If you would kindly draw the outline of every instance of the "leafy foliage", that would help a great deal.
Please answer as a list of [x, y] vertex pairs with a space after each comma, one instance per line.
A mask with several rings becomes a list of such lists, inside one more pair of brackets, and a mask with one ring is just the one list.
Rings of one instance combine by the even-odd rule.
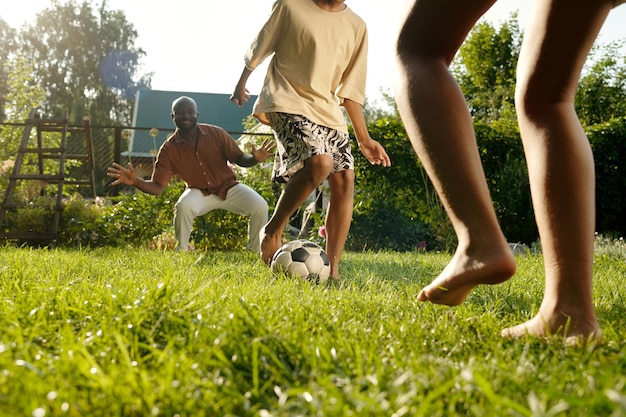
[[347, 246], [349, 250], [358, 251], [374, 250], [409, 251], [433, 249], [435, 241], [431, 228], [423, 222], [417, 219], [408, 217], [399, 207], [386, 200], [382, 200], [367, 211], [362, 209], [355, 212], [350, 232], [350, 238]]
[[476, 121], [489, 123], [505, 117], [514, 117], [514, 102], [516, 67], [521, 44], [521, 36], [516, 14], [515, 14], [497, 30], [489, 23], [483, 22], [476, 25], [460, 49], [457, 57], [452, 66], [452, 70], [460, 84], [473, 117]]
[[35, 197], [29, 201], [27, 205], [22, 209], [11, 212], [7, 212], [6, 224], [12, 225], [12, 230], [18, 232], [28, 232], [45, 233], [51, 231], [52, 220], [55, 209], [55, 203], [53, 199], [46, 197]]
[[432, 248], [435, 242], [432, 230], [428, 225], [429, 217], [429, 209], [426, 196], [428, 183], [422, 182], [422, 168], [414, 153], [403, 126], [399, 118], [390, 116], [378, 119], [367, 126], [372, 137], [377, 139], [385, 148], [392, 162], [392, 167], [372, 166], [360, 152], [355, 149], [355, 204], [352, 224], [347, 247], [354, 250], [392, 248], [396, 250], [413, 250], [422, 242], [426, 242]]
[[17, 43], [16, 31], [12, 28], [0, 17], [0, 122], [5, 122], [5, 98], [11, 89], [8, 84], [8, 72], [7, 63], [9, 63], [9, 58], [15, 51]]
[[116, 204], [108, 208], [104, 216], [104, 225], [103, 232], [110, 244], [117, 245], [125, 245], [132, 244], [146, 247], [152, 238], [171, 228], [174, 206], [183, 187], [182, 183], [174, 182], [168, 186], [160, 196], [154, 196], [139, 192], [123, 195]]
[[626, 113], [626, 59], [623, 55], [624, 42], [616, 42], [602, 47], [596, 45], [587, 61], [587, 67], [579, 83], [576, 95], [576, 111], [585, 126], [590, 126], [611, 121], [612, 119], [624, 117]]
[[594, 154], [596, 177], [596, 232], [621, 236], [626, 234], [626, 193], [626, 116], [609, 122], [590, 127], [587, 131]]
[[21, 47], [26, 55], [32, 58], [36, 83], [48, 93], [43, 108], [44, 113], [61, 118], [67, 113], [71, 123], [80, 124], [84, 115], [90, 116], [94, 124], [111, 124], [130, 121], [132, 99], [137, 88], [149, 86], [149, 76], [138, 77], [139, 62], [146, 53], [134, 45], [138, 34], [121, 11], [108, 10], [104, 0], [96, 9], [92, 2], [68, 0], [64, 3], [53, 3], [53, 7], [40, 12], [32, 25], [24, 28], [20, 34]]
[[[6, 57], [0, 75], [0, 104], [6, 104], [5, 113], [12, 117], [24, 113], [43, 102], [46, 109], [57, 116], [68, 108], [71, 119], [82, 121], [82, 115], [91, 114], [94, 123], [118, 123], [129, 118], [132, 91], [140, 86], [149, 84], [149, 74], [141, 77], [138, 72], [143, 51], [134, 46], [137, 34], [121, 12], [108, 10], [104, 1], [98, 7], [87, 1], [55, 2], [18, 34], [0, 22], [0, 57]], [[472, 111], [480, 154], [497, 215], [505, 234], [510, 241], [532, 243], [537, 237], [531, 203], [525, 162], [513, 106], [515, 68], [521, 40], [516, 14], [497, 30], [487, 23], [480, 23], [470, 34], [452, 65], [453, 73], [458, 79]], [[392, 95], [388, 93], [386, 109], [364, 108], [370, 133], [384, 145], [392, 160], [392, 168], [371, 166], [355, 147], [356, 192], [354, 214], [347, 247], [354, 250], [373, 249], [411, 251], [425, 243], [428, 249], [453, 249], [456, 242], [447, 217], [420, 162], [416, 157], [398, 115]], [[595, 48], [581, 79], [575, 105], [588, 132], [596, 160], [598, 231], [612, 235], [624, 234], [626, 213], [621, 201], [624, 190], [622, 166], [625, 137], [623, 115], [626, 111], [626, 61], [620, 53], [621, 43]], [[182, 184], [173, 184], [159, 198], [135, 193], [111, 200], [115, 204], [102, 206], [73, 197], [68, 198], [64, 222], [68, 233], [60, 239], [65, 245], [147, 245], [156, 237], [171, 239], [173, 206], [181, 191]], [[246, 235], [245, 218], [225, 212], [214, 212], [197, 220], [192, 236], [196, 247], [234, 249], [243, 247]], [[258, 191], [274, 207], [281, 188], [270, 183], [270, 163], [237, 172], [239, 179]], [[19, 141], [18, 131], [9, 126], [3, 126], [0, 136], [0, 158], [11, 159]], [[94, 139], [110, 145], [110, 155], [105, 149], [96, 156], [96, 169], [104, 171], [113, 158], [113, 138], [102, 129], [94, 131]], [[314, 213], [309, 238], [322, 244], [318, 231], [324, 224], [324, 212]], [[11, 163], [3, 163], [3, 187]], [[78, 178], [87, 174], [74, 168], [70, 174]], [[19, 39], [24, 54], [17, 54], [14, 47]], [[25, 225], [34, 225], [34, 218], [23, 220]], [[250, 119], [245, 124], [250, 130], [256, 122]], [[106, 78], [99, 71], [105, 67]], [[105, 184], [95, 184], [100, 191]]]
[[79, 194], [75, 194], [64, 203], [64, 207], [61, 218], [59, 243], [64, 246], [71, 247], [96, 246], [105, 242], [100, 235], [103, 224], [101, 221], [103, 212], [101, 206], [96, 202], [85, 201]]
[[[15, 122], [20, 122], [28, 118], [33, 109], [38, 108], [45, 99], [45, 93], [39, 85], [35, 82], [32, 72], [32, 63], [25, 56], [19, 55], [15, 55], [13, 59], [5, 62], [3, 66], [6, 73], [6, 77], [5, 84], [8, 90], [1, 100], [5, 115], [8, 121]], [[6, 160], [14, 158], [21, 142], [23, 129], [9, 125], [0, 126], [0, 160]]]
[[535, 221], [531, 198], [527, 168], [520, 137], [516, 126], [512, 128], [504, 123], [487, 125], [478, 123], [475, 128], [480, 155], [498, 220], [505, 235], [510, 242], [521, 242], [530, 244], [538, 239], [538, 234]]

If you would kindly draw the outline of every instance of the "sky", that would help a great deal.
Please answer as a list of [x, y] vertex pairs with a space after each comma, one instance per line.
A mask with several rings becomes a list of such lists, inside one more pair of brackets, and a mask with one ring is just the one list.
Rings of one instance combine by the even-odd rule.
[[[152, 88], [158, 90], [231, 94], [243, 68], [243, 54], [271, 11], [273, 0], [106, 0], [109, 9], [118, 9], [124, 12], [127, 19], [138, 32], [137, 45], [147, 53], [141, 69], [142, 73], [152, 72]], [[392, 93], [394, 27], [404, 0], [387, 0], [383, 2], [368, 0], [347, 0], [346, 4], [366, 21], [368, 26], [369, 40], [367, 95], [370, 102], [376, 102], [381, 96], [380, 91]], [[532, 0], [499, 0], [484, 17], [497, 27], [517, 11], [521, 29], [525, 28]], [[36, 14], [50, 5], [50, 0], [26, 0], [18, 6], [0, 8], [0, 16], [12, 27], [18, 29], [25, 23], [33, 22]], [[626, 40], [626, 4], [612, 11], [597, 41], [604, 44], [617, 39]], [[256, 69], [249, 79], [247, 85], [252, 95], [259, 93], [269, 60]], [[98, 0], [93, 3], [99, 5], [102, 0]]]

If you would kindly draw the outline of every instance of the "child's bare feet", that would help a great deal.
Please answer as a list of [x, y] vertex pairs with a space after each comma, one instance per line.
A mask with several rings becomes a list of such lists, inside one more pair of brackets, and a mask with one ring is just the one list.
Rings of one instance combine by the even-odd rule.
[[282, 235], [280, 231], [276, 233], [267, 233], [265, 228], [263, 228], [260, 233], [261, 246], [260, 247], [260, 254], [261, 258], [265, 264], [269, 266], [274, 255], [277, 250], [281, 247], [282, 243]]
[[601, 342], [602, 338], [601, 330], [594, 311], [588, 312], [584, 309], [580, 309], [585, 311], [576, 311], [576, 317], [568, 315], [560, 311], [556, 311], [552, 313], [543, 313], [540, 311], [536, 316], [524, 323], [502, 330], [502, 337], [519, 338], [531, 336], [542, 338], [552, 336], [563, 337], [566, 344], [571, 345], [583, 345], [590, 341]]
[[451, 306], [459, 305], [463, 302], [475, 286], [482, 284], [496, 284], [506, 281], [514, 274], [516, 269], [515, 260], [512, 252], [508, 246], [504, 246], [497, 248], [490, 248], [479, 253], [469, 255], [468, 251], [457, 250], [453, 258], [439, 276], [427, 286], [421, 290], [418, 296], [418, 300]]

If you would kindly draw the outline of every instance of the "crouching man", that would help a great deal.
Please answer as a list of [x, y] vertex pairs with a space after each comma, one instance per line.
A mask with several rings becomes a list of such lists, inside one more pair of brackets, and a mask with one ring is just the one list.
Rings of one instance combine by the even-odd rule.
[[173, 176], [177, 176], [183, 180], [186, 187], [175, 206], [174, 221], [175, 235], [178, 242], [177, 251], [187, 251], [194, 219], [216, 209], [223, 209], [249, 218], [247, 249], [258, 253], [260, 249], [260, 232], [268, 220], [268, 204], [257, 192], [244, 184], [238, 182], [229, 162], [244, 167], [250, 167], [266, 160], [273, 152], [275, 145], [270, 139], [266, 139], [258, 150], [253, 146], [250, 154], [244, 153], [230, 135], [222, 128], [214, 125], [198, 123], [199, 114], [196, 102], [191, 97], [181, 96], [172, 103], [171, 117], [176, 127], [175, 132], [163, 144], [159, 150], [151, 180], [145, 180], [138, 177], [130, 162], [126, 168], [114, 162], [107, 170], [107, 176], [114, 178], [112, 185], [122, 184], [134, 186], [143, 192], [155, 195], [161, 194]]

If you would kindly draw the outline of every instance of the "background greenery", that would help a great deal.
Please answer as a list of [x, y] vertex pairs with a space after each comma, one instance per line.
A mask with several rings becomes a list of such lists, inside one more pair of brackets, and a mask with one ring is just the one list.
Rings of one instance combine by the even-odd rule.
[[[121, 11], [109, 10], [105, 1], [96, 8], [91, 2], [68, 0], [52, 4], [32, 22], [19, 29], [10, 28], [0, 17], [0, 123], [0, 157], [0, 191], [4, 190], [11, 162], [19, 144], [21, 131], [10, 122], [22, 122], [35, 106], [51, 117], [69, 116], [70, 121], [80, 125], [83, 116], [89, 115], [94, 126], [129, 126], [135, 90], [150, 86], [151, 74], [142, 74], [139, 64], [144, 53], [135, 43], [138, 34]], [[514, 109], [515, 70], [522, 38], [516, 14], [498, 28], [484, 21], [473, 29], [450, 68], [461, 86], [473, 116], [478, 145], [498, 218], [508, 241], [532, 245], [538, 238], [532, 208], [525, 162]], [[457, 244], [447, 218], [411, 146], [390, 94], [383, 108], [365, 106], [370, 133], [384, 144], [393, 162], [392, 168], [372, 167], [355, 148], [357, 184], [353, 222], [347, 245], [349, 250], [451, 250]], [[597, 176], [597, 233], [618, 237], [626, 234], [626, 174], [623, 164], [626, 148], [626, 58], [623, 54], [624, 42], [595, 45], [582, 74], [576, 98], [576, 108], [594, 151]], [[156, 198], [133, 194], [109, 198], [97, 205], [86, 202], [80, 207], [80, 197], [68, 191], [64, 234], [57, 243], [97, 246], [131, 243], [154, 244], [154, 236], [162, 245], [170, 241], [172, 207], [180, 192], [180, 184], [174, 183], [163, 197]], [[217, 211], [197, 220], [193, 238], [196, 245], [209, 249], [237, 249], [245, 243], [245, 224], [240, 217]], [[14, 215], [4, 227], [42, 228], [47, 222], [51, 205], [31, 189], [19, 191], [33, 211]], [[268, 184], [269, 168], [260, 167], [239, 178], [264, 194], [272, 209], [280, 189]], [[113, 157], [111, 130], [95, 129], [94, 139], [110, 145], [96, 157], [98, 174], [105, 172]], [[315, 224], [308, 237], [320, 241], [317, 231], [323, 223], [325, 212], [314, 215]], [[111, 187], [103, 182], [96, 185], [102, 196], [112, 193]], [[103, 68], [110, 77], [92, 77]], [[110, 67], [111, 58], [124, 65]], [[299, 212], [292, 220], [298, 225]]]

